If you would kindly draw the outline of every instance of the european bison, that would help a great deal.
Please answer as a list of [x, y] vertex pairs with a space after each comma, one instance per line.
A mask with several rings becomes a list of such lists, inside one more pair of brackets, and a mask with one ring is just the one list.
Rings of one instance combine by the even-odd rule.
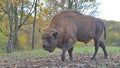
[[42, 33], [42, 39], [43, 49], [49, 51], [49, 52], [53, 52], [55, 49], [57, 47], [62, 49], [61, 60], [64, 61], [65, 59], [65, 53], [67, 50], [69, 54], [69, 58], [72, 62], [73, 59], [72, 54], [75, 42], [78, 41], [82, 42], [87, 43], [92, 39], [94, 40], [95, 50], [94, 54], [91, 59], [94, 60], [96, 56], [96, 54], [98, 51], [99, 45], [102, 48], [106, 59], [108, 56], [106, 49], [103, 42], [101, 40], [101, 38], [100, 40], [103, 31], [104, 29], [104, 39], [106, 39], [106, 29], [103, 21], [100, 19], [86, 15], [84, 15], [76, 11], [72, 10], [67, 10], [56, 14], [57, 15], [54, 15], [50, 22], [49, 26], [44, 29]]

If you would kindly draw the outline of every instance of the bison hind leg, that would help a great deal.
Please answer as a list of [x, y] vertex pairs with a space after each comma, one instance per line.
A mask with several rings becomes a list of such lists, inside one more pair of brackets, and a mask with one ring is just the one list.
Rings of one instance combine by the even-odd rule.
[[101, 40], [100, 42], [100, 46], [102, 49], [104, 53], [105, 58], [107, 59], [108, 58], [108, 54], [106, 50], [106, 48], [103, 42]]
[[72, 61], [73, 61], [73, 55], [72, 57], [73, 48], [74, 47], [70, 48], [68, 51], [69, 55], [69, 60]]

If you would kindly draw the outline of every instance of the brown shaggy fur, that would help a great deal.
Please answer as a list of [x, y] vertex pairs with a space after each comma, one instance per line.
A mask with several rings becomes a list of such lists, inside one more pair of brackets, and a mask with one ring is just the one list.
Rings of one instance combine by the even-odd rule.
[[[104, 38], [106, 38], [106, 31], [104, 23], [101, 19], [93, 17], [86, 15], [84, 15], [76, 11], [70, 10], [65, 10], [67, 11], [63, 11], [53, 16], [53, 17], [50, 22], [50, 24], [43, 32], [42, 37], [45, 37], [47, 33], [48, 34], [52, 36], [50, 37], [53, 37], [51, 33], [54, 32], [52, 33], [56, 32], [57, 34], [55, 43], [53, 44], [51, 43], [50, 45], [47, 41], [47, 45], [45, 40], [45, 42], [43, 42], [43, 45], [50, 46], [51, 49], [57, 47], [61, 48], [63, 51], [64, 53], [67, 49], [68, 51], [74, 47], [75, 46], [73, 46], [76, 41], [80, 41], [86, 43], [87, 43], [92, 39], [94, 39], [95, 43], [95, 52], [92, 58], [93, 59], [94, 59], [99, 45], [101, 46], [104, 52], [106, 58], [107, 54], [104, 44], [100, 39], [101, 35], [104, 29]], [[50, 50], [49, 48], [48, 46], [48, 50]], [[62, 58], [63, 60], [65, 59], [63, 58]], [[48, 39], [43, 39], [46, 40]]]

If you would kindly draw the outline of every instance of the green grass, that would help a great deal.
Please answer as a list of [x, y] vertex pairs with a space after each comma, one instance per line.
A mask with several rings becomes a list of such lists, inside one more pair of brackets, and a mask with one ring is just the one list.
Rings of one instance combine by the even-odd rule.
[[[54, 52], [53, 53], [49, 53], [49, 52], [43, 50], [43, 49], [29, 50], [22, 51], [18, 52], [6, 53], [0, 53], [0, 57], [7, 57], [17, 59], [31, 59], [40, 58], [48, 56], [48, 58], [51, 54], [51, 56], [54, 55], [60, 55], [61, 54], [61, 50], [57, 48], [56, 48]], [[86, 54], [93, 54], [94, 52], [94, 47], [90, 46], [92, 47], [88, 46], [83, 46], [85, 47], [81, 46], [75, 46], [73, 53], [75, 54], [79, 53]], [[120, 53], [120, 47], [107, 46], [106, 49], [107, 47], [107, 52], [110, 53], [118, 53], [116, 54]], [[101, 54], [103, 54], [103, 52], [101, 48], [100, 47], [98, 53]]]
[[5, 44], [7, 37], [5, 37], [0, 31], [0, 52], [2, 52], [5, 48]]
[[8, 57], [16, 60], [19, 59], [30, 59], [41, 58], [52, 55], [56, 55], [59, 54], [60, 50], [61, 49], [57, 49], [52, 53], [48, 53], [50, 52], [45, 51], [42, 49], [38, 49], [34, 50], [26, 50], [17, 52], [7, 53], [0, 53], [0, 59], [4, 57], [8, 58]]
[[[93, 46], [89, 47], [90, 46], [86, 46], [82, 47], [75, 47], [74, 52], [75, 53], [87, 53], [85, 54], [90, 53], [94, 53], [94, 47]], [[120, 47], [107, 46], [106, 49], [108, 53], [120, 53]], [[99, 51], [98, 52], [99, 54], [103, 53], [103, 51], [99, 46]]]

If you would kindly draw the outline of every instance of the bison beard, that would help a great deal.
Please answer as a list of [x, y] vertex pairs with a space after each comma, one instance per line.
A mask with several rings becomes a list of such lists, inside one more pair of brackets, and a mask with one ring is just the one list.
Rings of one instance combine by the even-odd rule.
[[85, 15], [82, 14], [76, 11], [70, 10], [65, 10], [67, 11], [63, 11], [54, 15], [50, 22], [50, 25], [49, 25], [43, 30], [42, 35], [42, 39], [43, 43], [42, 41], [43, 47], [44, 49], [50, 52], [53, 52], [56, 47], [61, 48], [62, 50], [61, 60], [64, 61], [65, 61], [65, 53], [67, 50], [69, 54], [69, 58], [72, 62], [73, 58], [72, 54], [75, 42], [78, 41], [82, 42], [87, 43], [92, 39], [94, 40], [95, 50], [95, 51], [91, 59], [95, 61], [96, 55], [98, 51], [99, 45], [103, 50], [105, 58], [108, 58], [108, 55], [105, 47], [103, 42], [100, 40], [102, 39], [100, 39], [103, 32], [104, 30], [104, 39], [106, 39], [106, 29], [103, 21], [100, 19], [93, 17]]

